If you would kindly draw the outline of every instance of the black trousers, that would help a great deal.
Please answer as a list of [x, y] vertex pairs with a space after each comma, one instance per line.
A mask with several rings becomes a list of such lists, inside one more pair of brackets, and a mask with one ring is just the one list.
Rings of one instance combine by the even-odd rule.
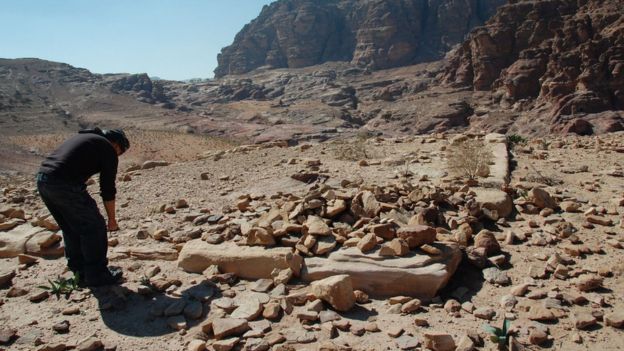
[[107, 230], [106, 223], [99, 210], [95, 201], [88, 193], [84, 184], [74, 184], [53, 178], [40, 172], [37, 176], [37, 186], [41, 198], [61, 229], [63, 235], [68, 268], [74, 272], [79, 272], [85, 277], [97, 277], [107, 269]]

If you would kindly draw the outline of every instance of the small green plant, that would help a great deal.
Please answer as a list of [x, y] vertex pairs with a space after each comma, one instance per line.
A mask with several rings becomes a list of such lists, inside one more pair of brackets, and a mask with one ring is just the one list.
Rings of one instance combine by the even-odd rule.
[[515, 134], [512, 134], [507, 136], [507, 141], [510, 146], [511, 147], [512, 147], [518, 144], [523, 144], [527, 142], [527, 139], [519, 135]]
[[60, 295], [65, 295], [66, 299], [75, 290], [79, 290], [79, 275], [77, 272], [73, 277], [69, 278], [64, 278], [59, 276], [55, 281], [48, 280], [49, 286], [42, 285], [38, 287], [42, 289], [48, 290], [58, 298], [60, 298]]
[[527, 201], [529, 197], [528, 192], [528, 191], [522, 189], [518, 189], [516, 192], [520, 198], [521, 197], [523, 200]]
[[493, 327], [493, 326], [486, 324], [483, 325], [483, 329], [489, 333], [490, 333], [490, 340], [495, 343], [497, 343], [500, 349], [505, 349], [508, 341], [508, 334], [510, 326], [510, 320], [504, 319], [503, 323], [502, 328]]
[[153, 286], [151, 282], [149, 277], [147, 275], [143, 275], [140, 279], [140, 284], [147, 287], [152, 288]]

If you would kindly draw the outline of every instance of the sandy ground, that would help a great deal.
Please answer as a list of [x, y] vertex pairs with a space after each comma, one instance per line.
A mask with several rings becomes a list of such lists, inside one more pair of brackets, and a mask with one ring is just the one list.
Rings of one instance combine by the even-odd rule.
[[[397, 183], [400, 174], [408, 171], [415, 174], [406, 181], [438, 184], [446, 174], [441, 148], [447, 141], [430, 138], [417, 138], [398, 143], [393, 140], [371, 140], [346, 147], [357, 153], [365, 150], [371, 166], [359, 166], [357, 160], [340, 160], [344, 155], [344, 144], [316, 144], [310, 147], [279, 147], [226, 153], [215, 161], [214, 156], [194, 161], [197, 154], [231, 148], [227, 145], [190, 135], [168, 138], [169, 134], [145, 134], [123, 161], [123, 167], [149, 159], [164, 159], [176, 162], [166, 167], [130, 172], [130, 181], [118, 181], [118, 215], [121, 231], [110, 235], [120, 243], [109, 251], [110, 263], [124, 268], [127, 288], [134, 292], [149, 268], [158, 265], [162, 271], [157, 277], [180, 280], [181, 286], [166, 293], [146, 297], [133, 293], [118, 294], [114, 289], [83, 290], [72, 294], [68, 299], [52, 297], [38, 304], [28, 300], [47, 279], [63, 273], [65, 259], [42, 260], [27, 269], [19, 269], [13, 285], [29, 290], [27, 296], [8, 298], [6, 289], [0, 291], [0, 319], [2, 328], [16, 328], [21, 336], [5, 350], [30, 350], [57, 343], [74, 344], [93, 334], [108, 347], [116, 346], [118, 350], [186, 350], [188, 342], [198, 336], [202, 319], [189, 323], [189, 330], [177, 332], [168, 327], [165, 318], [150, 316], [150, 309], [157, 305], [166, 304], [204, 279], [202, 275], [184, 273], [172, 261], [148, 261], [129, 258], [119, 253], [131, 247], [154, 248], [171, 248], [175, 245], [137, 237], [138, 230], [155, 225], [173, 232], [188, 226], [184, 215], [199, 212], [222, 213], [224, 206], [233, 206], [241, 194], [270, 195], [281, 193], [303, 194], [309, 186], [290, 177], [294, 173], [307, 170], [305, 159], [321, 160], [319, 173], [328, 177], [327, 183], [337, 187], [345, 179], [380, 185]], [[601, 247], [604, 253], [574, 257], [570, 269], [592, 272], [604, 267], [612, 274], [605, 278], [603, 290], [584, 294], [591, 302], [580, 306], [562, 306], [559, 321], [548, 324], [550, 341], [541, 346], [530, 346], [531, 349], [578, 350], [597, 348], [604, 350], [620, 350], [624, 348], [624, 333], [601, 322], [589, 331], [574, 328], [573, 315], [580, 312], [607, 313], [624, 308], [624, 250], [607, 245], [606, 240], [624, 240], [624, 231], [619, 224], [624, 208], [613, 205], [613, 201], [624, 197], [624, 178], [607, 174], [621, 166], [624, 134], [598, 137], [561, 138], [530, 142], [514, 149], [512, 183], [526, 181], [547, 183], [549, 192], [564, 198], [573, 198], [582, 203], [581, 212], [593, 206], [611, 209], [606, 217], [615, 221], [616, 226], [584, 228], [584, 213], [556, 213], [579, 228], [577, 236], [582, 244]], [[428, 305], [419, 313], [408, 315], [387, 314], [388, 300], [373, 300], [342, 316], [355, 324], [376, 322], [381, 332], [366, 332], [362, 337], [340, 331], [333, 343], [349, 345], [353, 350], [396, 350], [398, 344], [386, 332], [397, 325], [421, 340], [423, 332], [435, 330], [450, 333], [457, 343], [465, 334], [476, 333], [488, 338], [481, 327], [485, 321], [465, 311], [452, 316], [437, 304]], [[469, 289], [459, 302], [471, 301], [476, 307], [491, 307], [498, 313], [491, 324], [500, 325], [506, 313], [500, 302], [510, 289], [530, 279], [530, 266], [545, 266], [540, 259], [558, 253], [567, 256], [562, 248], [570, 243], [566, 240], [546, 246], [535, 246], [529, 240], [515, 245], [502, 245], [511, 258], [507, 272], [513, 283], [507, 287], [499, 287], [484, 281], [479, 270], [464, 261], [448, 286], [439, 294], [442, 305], [460, 286]], [[0, 184], [4, 189], [19, 188], [29, 194], [22, 207], [32, 216], [45, 212], [28, 177], [2, 176]], [[560, 280], [551, 276], [537, 280], [530, 291], [564, 292], [576, 289], [572, 279]], [[528, 307], [545, 301], [518, 297], [518, 304], [508, 313], [517, 328], [531, 324], [527, 317]], [[543, 223], [544, 217], [539, 215], [515, 214], [506, 230], [529, 234], [538, 230], [529, 226], [529, 222]], [[271, 328], [284, 334], [306, 332], [294, 316], [285, 316]], [[59, 137], [37, 137], [10, 141], [25, 148], [35, 140], [38, 155], [47, 151]], [[173, 214], [160, 213], [156, 209], [162, 205], [169, 205], [184, 198], [190, 206]], [[317, 342], [291, 344], [297, 350], [316, 350], [322, 337], [317, 324], [308, 329], [317, 336]], [[70, 321], [69, 334], [57, 334], [51, 326], [64, 320]], [[230, 288], [241, 298], [249, 291], [248, 282], [243, 281]], [[388, 159], [413, 159], [409, 165], [387, 166], [381, 161]], [[17, 259], [0, 259], [0, 269], [16, 269]], [[79, 314], [65, 315], [59, 313], [69, 307], [78, 307]], [[414, 325], [415, 318], [427, 320], [430, 326], [426, 328]], [[587, 171], [563, 173], [569, 169], [587, 166]], [[486, 340], [483, 350], [495, 350], [493, 344]], [[572, 341], [575, 333], [582, 338], [581, 344]], [[97, 185], [91, 185], [89, 190], [97, 197]], [[200, 180], [201, 173], [208, 174], [207, 180]]]

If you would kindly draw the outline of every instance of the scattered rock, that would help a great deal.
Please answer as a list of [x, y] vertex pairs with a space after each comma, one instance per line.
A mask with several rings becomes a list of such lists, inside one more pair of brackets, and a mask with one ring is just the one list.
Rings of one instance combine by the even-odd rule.
[[605, 325], [620, 329], [624, 329], [624, 311], [616, 309], [614, 312], [607, 314], [604, 317]]
[[597, 323], [597, 319], [592, 315], [588, 313], [577, 313], [574, 317], [574, 321], [576, 329], [587, 329], [592, 327], [596, 325]]
[[347, 311], [351, 309], [355, 303], [355, 299], [352, 286], [351, 277], [347, 275], [338, 275], [330, 277], [324, 279], [312, 282], [311, 287], [311, 291], [316, 297], [329, 303], [334, 308], [339, 311]]
[[453, 351], [457, 348], [453, 338], [450, 334], [439, 332], [431, 331], [433, 332], [426, 332], [423, 334], [424, 338], [424, 346], [429, 349], [435, 351]]
[[53, 325], [53, 327], [52, 327], [54, 331], [60, 334], [64, 334], [69, 332], [70, 325], [69, 321], [65, 320], [62, 321]]
[[9, 270], [5, 271], [0, 271], [0, 288], [3, 287], [8, 286], [12, 284], [12, 280], [15, 276], [16, 274], [14, 270]]
[[410, 249], [417, 248], [425, 244], [433, 244], [436, 239], [436, 231], [434, 228], [424, 225], [411, 225], [409, 226], [401, 227], [397, 232], [397, 237], [406, 241]]
[[250, 329], [247, 319], [227, 318], [216, 318], [212, 323], [212, 328], [214, 335], [216, 339], [223, 339], [229, 336], [234, 336], [241, 335]]
[[100, 349], [104, 347], [102, 341], [95, 337], [90, 337], [78, 343], [77, 347], [76, 345], [76, 350], [81, 351], [95, 351]]
[[502, 285], [507, 285], [511, 283], [511, 280], [507, 274], [507, 273], [495, 267], [491, 267], [483, 270], [483, 276], [486, 281], [493, 284]]

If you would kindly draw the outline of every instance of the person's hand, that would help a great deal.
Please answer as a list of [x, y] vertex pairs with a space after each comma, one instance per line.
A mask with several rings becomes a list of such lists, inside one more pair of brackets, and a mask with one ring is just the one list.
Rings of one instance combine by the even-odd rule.
[[119, 229], [119, 227], [116, 221], [117, 220], [109, 220], [108, 225], [107, 227], [108, 231], [118, 231]]

